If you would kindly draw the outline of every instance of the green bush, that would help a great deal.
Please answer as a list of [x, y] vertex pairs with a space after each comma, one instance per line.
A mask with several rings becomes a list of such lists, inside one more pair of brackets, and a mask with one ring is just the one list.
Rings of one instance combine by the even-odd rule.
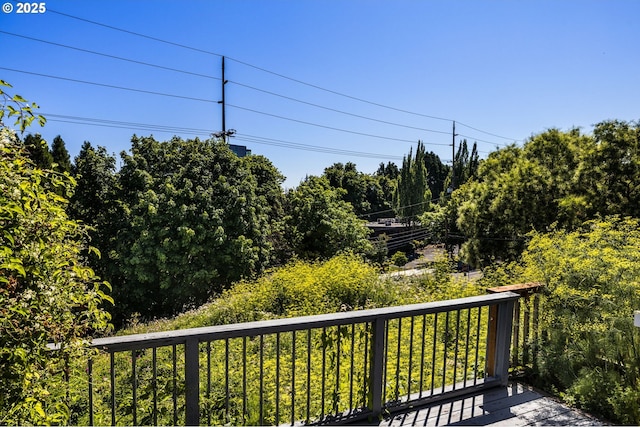
[[[260, 279], [240, 282], [210, 303], [172, 319], [159, 320], [148, 324], [138, 324], [122, 332], [126, 334], [197, 327], [248, 321], [424, 302], [479, 294], [483, 291], [473, 283], [456, 284], [448, 274], [440, 284], [433, 274], [399, 279], [382, 279], [377, 268], [366, 263], [358, 255], [342, 254], [323, 262], [297, 261], [271, 271]], [[275, 388], [276, 335], [229, 340], [229, 367], [225, 366], [225, 341], [201, 345], [201, 367], [207, 366], [205, 354], [211, 351], [210, 392], [204, 388], [208, 380], [206, 370], [201, 369], [201, 418], [204, 423], [240, 425], [259, 424], [259, 373], [263, 373], [263, 425], [276, 423], [275, 400], [279, 392], [279, 424], [291, 421], [283, 418], [291, 409], [290, 392], [292, 388], [293, 335], [284, 333], [279, 336], [279, 389]], [[311, 414], [321, 413], [323, 399], [326, 410], [348, 410], [351, 383], [346, 373], [354, 356], [354, 395], [363, 400], [365, 374], [364, 347], [372, 339], [364, 324], [313, 330], [308, 336], [306, 331], [299, 331], [295, 337], [296, 359], [295, 388], [297, 396], [305, 396], [307, 392], [307, 378], [310, 378]], [[453, 337], [455, 328], [454, 316], [446, 323], [441, 316], [437, 331], [432, 331], [433, 317], [404, 319], [400, 335], [398, 321], [391, 322], [389, 333], [389, 363], [387, 370], [389, 378], [398, 377], [400, 385], [397, 393], [407, 393], [407, 362], [413, 357], [414, 369], [417, 363], [415, 354], [421, 344], [422, 323], [425, 319], [427, 348], [431, 348], [434, 335], [439, 338], [436, 345], [443, 347], [443, 337]], [[171, 347], [157, 349], [157, 395], [159, 423], [172, 423], [173, 368]], [[152, 350], [136, 352], [138, 424], [151, 423], [153, 403]], [[132, 352], [126, 352], [115, 356], [116, 374], [117, 424], [133, 423], [131, 414]], [[95, 424], [111, 423], [110, 404], [109, 356], [101, 355], [93, 359]], [[81, 361], [72, 380], [73, 423], [88, 424], [87, 375], [81, 371], [86, 361]], [[178, 423], [184, 419], [183, 347], [177, 346], [177, 365]], [[430, 361], [423, 366], [423, 378], [431, 378], [433, 368]], [[304, 404], [296, 407], [296, 419], [304, 420], [306, 416]], [[460, 319], [462, 326], [468, 321], [477, 324], [476, 310], [468, 320], [466, 315]], [[228, 379], [231, 392], [227, 415], [225, 383]], [[387, 385], [388, 396], [396, 392], [395, 379]], [[456, 379], [462, 380], [463, 365], [458, 361]], [[416, 368], [412, 376], [413, 392], [419, 375]], [[439, 352], [434, 366], [443, 366], [442, 356]], [[401, 363], [399, 367], [393, 362], [399, 350]], [[245, 380], [247, 393], [245, 402], [241, 391]], [[453, 365], [448, 367], [447, 375], [450, 380], [454, 369]], [[311, 371], [307, 372], [307, 357], [311, 360]], [[486, 339], [483, 335], [477, 342], [484, 346]], [[246, 350], [247, 359], [244, 365], [241, 356]], [[307, 352], [308, 339], [312, 350]], [[324, 382], [325, 394], [321, 389]]]
[[533, 378], [543, 387], [557, 390], [568, 401], [594, 414], [625, 424], [640, 424], [640, 400], [634, 398], [640, 394], [640, 328], [633, 326], [633, 313], [640, 305], [640, 219], [611, 217], [604, 220], [586, 222], [580, 230], [572, 232], [562, 231], [533, 235], [520, 265], [511, 265], [493, 272], [492, 276], [500, 281], [513, 277], [515, 282], [541, 281], [546, 285], [540, 309], [539, 327], [541, 332]]
[[[54, 384], [65, 381], [69, 374], [69, 360], [86, 356], [86, 340], [90, 334], [106, 329], [109, 315], [101, 309], [102, 303], [111, 299], [102, 292], [109, 285], [99, 281], [92, 270], [83, 265], [83, 255], [89, 249], [86, 245], [86, 230], [75, 221], [69, 220], [65, 212], [66, 200], [58, 194], [69, 195], [73, 189], [74, 181], [66, 175], [35, 168], [27, 158], [21, 145], [13, 133], [6, 128], [0, 128], [0, 332], [0, 424], [47, 424], [68, 422], [69, 412], [65, 394]], [[46, 347], [49, 342], [60, 343], [60, 351], [51, 351]]]
[[390, 259], [391, 263], [399, 267], [403, 266], [408, 263], [408, 259], [405, 253], [401, 251], [398, 251], [393, 254]]

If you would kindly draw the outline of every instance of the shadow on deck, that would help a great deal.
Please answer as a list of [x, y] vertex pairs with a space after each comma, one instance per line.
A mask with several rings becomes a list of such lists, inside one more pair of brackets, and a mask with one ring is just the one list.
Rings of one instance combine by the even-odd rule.
[[506, 387], [498, 387], [459, 397], [429, 405], [410, 409], [405, 412], [385, 417], [378, 422], [368, 425], [391, 426], [454, 426], [458, 425], [495, 426], [599, 426], [608, 424], [576, 410], [569, 408], [550, 397], [544, 395], [523, 384], [517, 383], [511, 383]]

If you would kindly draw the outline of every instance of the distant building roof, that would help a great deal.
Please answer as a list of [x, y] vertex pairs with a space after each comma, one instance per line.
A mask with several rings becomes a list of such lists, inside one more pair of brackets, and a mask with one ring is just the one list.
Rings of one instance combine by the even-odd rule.
[[234, 152], [238, 157], [243, 157], [251, 155], [251, 150], [244, 146], [239, 145], [229, 144], [229, 147], [233, 153]]

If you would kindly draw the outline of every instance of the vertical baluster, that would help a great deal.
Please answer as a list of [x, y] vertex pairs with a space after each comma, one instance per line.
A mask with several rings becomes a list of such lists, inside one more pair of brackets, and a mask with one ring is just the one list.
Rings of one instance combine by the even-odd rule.
[[366, 407], [367, 405], [368, 383], [372, 380], [368, 373], [370, 372], [369, 365], [369, 328], [370, 330], [369, 323], [365, 323], [364, 340], [365, 338], [364, 347], [363, 372], [363, 392], [362, 396], [363, 400], [363, 406]]
[[445, 315], [444, 330], [444, 350], [443, 357], [442, 380], [442, 385], [441, 392], [444, 393], [446, 384], [446, 370], [447, 358], [449, 339], [449, 323], [450, 313], [448, 310]]
[[[326, 345], [322, 345], [322, 359], [321, 382], [321, 413], [320, 417], [321, 421], [324, 417], [325, 411], [325, 402], [326, 372]], [[322, 330], [322, 335], [326, 340], [327, 335], [327, 331], [324, 327]]]
[[394, 398], [396, 401], [399, 400], [399, 395], [400, 373], [401, 346], [402, 338], [401, 340], [402, 330], [402, 318], [398, 318], [398, 333], [397, 337], [396, 360], [396, 364], [395, 371], [396, 381], [394, 393]]
[[306, 423], [308, 424], [310, 421], [311, 394], [311, 347], [312, 349], [311, 342], [311, 338], [312, 330], [308, 328], [307, 333], [307, 360], [306, 364], [307, 374], [307, 382], [306, 411]]
[[388, 371], [388, 365], [389, 337], [389, 333], [390, 321], [384, 321], [384, 332], [382, 342], [380, 349], [382, 356], [382, 398], [382, 402], [387, 402], [386, 389]]
[[157, 383], [157, 348], [153, 346], [152, 351], [152, 377], [153, 399], [153, 425], [157, 426], [158, 424], [157, 417], [158, 413], [157, 400], [157, 388], [158, 390]]
[[279, 417], [280, 407], [279, 409], [280, 395], [280, 336], [280, 332], [276, 332], [276, 361], [275, 384], [275, 425], [280, 425]]
[[351, 328], [351, 341], [350, 364], [350, 374], [349, 397], [349, 414], [354, 410], [353, 403], [353, 397], [354, 375], [354, 368], [355, 346], [355, 325], [356, 324], [352, 323]]
[[407, 388], [407, 392], [408, 400], [411, 400], [411, 392], [412, 370], [412, 356], [413, 352], [414, 332], [415, 317], [412, 316], [410, 324], [410, 335], [409, 350], [408, 373]]
[[512, 356], [513, 366], [518, 366], [520, 362], [520, 353], [521, 349], [520, 342], [520, 300], [515, 301], [515, 307], [513, 317], [513, 325], [512, 329], [513, 333], [512, 352]]
[[138, 425], [137, 420], [137, 390], [136, 361], [137, 357], [136, 350], [132, 350], [131, 354], [132, 378], [131, 384], [132, 388], [132, 407], [133, 425]]
[[533, 295], [533, 355], [532, 353], [533, 361], [533, 368], [535, 372], [537, 369], [537, 357], [539, 345], [539, 307], [541, 295], [537, 293]]
[[463, 388], [466, 388], [467, 379], [468, 375], [469, 350], [470, 333], [471, 323], [471, 308], [468, 308], [467, 311], [466, 334], [465, 341], [465, 350], [464, 363], [463, 384]]
[[523, 365], [528, 365], [530, 358], [529, 348], [530, 348], [530, 311], [530, 304], [529, 295], [523, 301], [524, 306], [523, 323]]
[[422, 398], [423, 391], [424, 385], [423, 386], [424, 372], [424, 360], [425, 354], [426, 332], [426, 313], [422, 317], [422, 322], [421, 343], [420, 366], [419, 390], [419, 398]]
[[207, 404], [207, 425], [211, 425], [211, 407], [212, 409], [211, 398], [211, 342], [207, 341], [206, 345], [207, 365], [207, 386], [206, 390]]
[[435, 373], [436, 369], [435, 366], [436, 362], [437, 340], [437, 338], [438, 312], [434, 313], [433, 336], [432, 353], [431, 374], [431, 378], [430, 395], [434, 395], [435, 381]]
[[243, 424], [246, 424], [247, 406], [247, 337], [243, 335], [242, 342], [242, 397], [243, 395], [242, 404], [242, 418]]
[[341, 330], [340, 332], [341, 325], [336, 326], [337, 331], [336, 358], [336, 370], [335, 393], [335, 399], [333, 413], [337, 415], [338, 409], [338, 404], [340, 397], [340, 392], [339, 388], [340, 384], [340, 369], [341, 347]]
[[295, 400], [296, 390], [295, 381], [296, 359], [296, 333], [295, 329], [292, 333], [292, 364], [291, 387], [291, 425], [293, 426], [295, 423]]
[[177, 407], [177, 348], [176, 344], [173, 344], [172, 349], [173, 374], [172, 384], [173, 386], [172, 394], [173, 406], [173, 424], [178, 426], [178, 422], [177, 418], [178, 414]]
[[453, 363], [454, 361], [453, 381], [453, 389], [455, 389], [457, 382], [457, 368], [458, 362], [459, 340], [460, 317], [460, 312], [459, 308], [456, 312], [456, 324], [455, 343], [454, 356]]
[[231, 423], [230, 408], [230, 394], [229, 363], [229, 358], [230, 354], [229, 345], [229, 338], [225, 338], [225, 419], [227, 423]]
[[263, 403], [264, 395], [264, 373], [263, 375], [264, 367], [264, 336], [260, 334], [259, 341], [260, 348], [259, 353], [259, 388], [260, 386], [259, 395], [259, 424], [264, 425]]
[[89, 425], [95, 425], [94, 421], [93, 406], [93, 376], [92, 369], [93, 365], [91, 355], [88, 359], [87, 371], [88, 375], [89, 409]]
[[184, 367], [185, 407], [185, 425], [199, 425], [200, 421], [200, 364], [199, 356], [200, 352], [199, 339], [196, 337], [188, 337], [184, 344]]
[[[473, 381], [474, 386], [477, 385], [478, 373], [479, 357], [480, 337], [480, 333], [482, 313], [482, 306], [477, 307], [477, 318], [476, 335], [475, 350], [474, 373], [474, 383]], [[486, 370], [485, 373], [486, 376]]]
[[111, 398], [112, 426], [116, 426], [116, 407], [115, 384], [115, 356], [113, 351], [110, 351], [110, 378]]
[[382, 318], [377, 318], [371, 322], [372, 333], [371, 344], [371, 360], [369, 377], [371, 382], [370, 390], [371, 398], [371, 403], [370, 408], [375, 416], [379, 415], [382, 410], [383, 395], [384, 391], [383, 371], [386, 364], [385, 359], [385, 355], [387, 348], [385, 337], [387, 335], [389, 322]]

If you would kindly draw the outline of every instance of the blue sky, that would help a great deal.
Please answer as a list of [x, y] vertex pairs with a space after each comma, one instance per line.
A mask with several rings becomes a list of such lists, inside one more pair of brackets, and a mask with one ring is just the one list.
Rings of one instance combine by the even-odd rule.
[[[221, 55], [226, 56], [226, 127], [238, 131], [232, 141], [268, 158], [287, 177], [286, 186], [296, 186], [305, 175], [318, 175], [332, 163], [353, 161], [362, 172], [373, 173], [380, 162], [400, 161], [420, 139], [444, 161], [451, 161], [452, 121], [456, 120], [456, 145], [462, 137], [477, 143], [483, 156], [505, 144], [522, 141], [549, 128], [592, 130], [593, 125], [606, 119], [639, 120], [640, 80], [640, 25], [640, 1], [413, 1], [283, 0], [149, 1], [48, 0], [43, 14], [17, 14], [17, 1], [0, 0], [13, 6], [12, 13], [0, 13], [0, 79], [11, 82], [15, 92], [39, 104], [48, 121], [46, 128], [32, 128], [50, 142], [61, 134], [73, 158], [85, 139], [116, 154], [129, 148], [132, 134], [153, 135], [158, 139], [205, 137], [221, 129]], [[61, 79], [70, 79], [137, 90], [125, 90]]]

